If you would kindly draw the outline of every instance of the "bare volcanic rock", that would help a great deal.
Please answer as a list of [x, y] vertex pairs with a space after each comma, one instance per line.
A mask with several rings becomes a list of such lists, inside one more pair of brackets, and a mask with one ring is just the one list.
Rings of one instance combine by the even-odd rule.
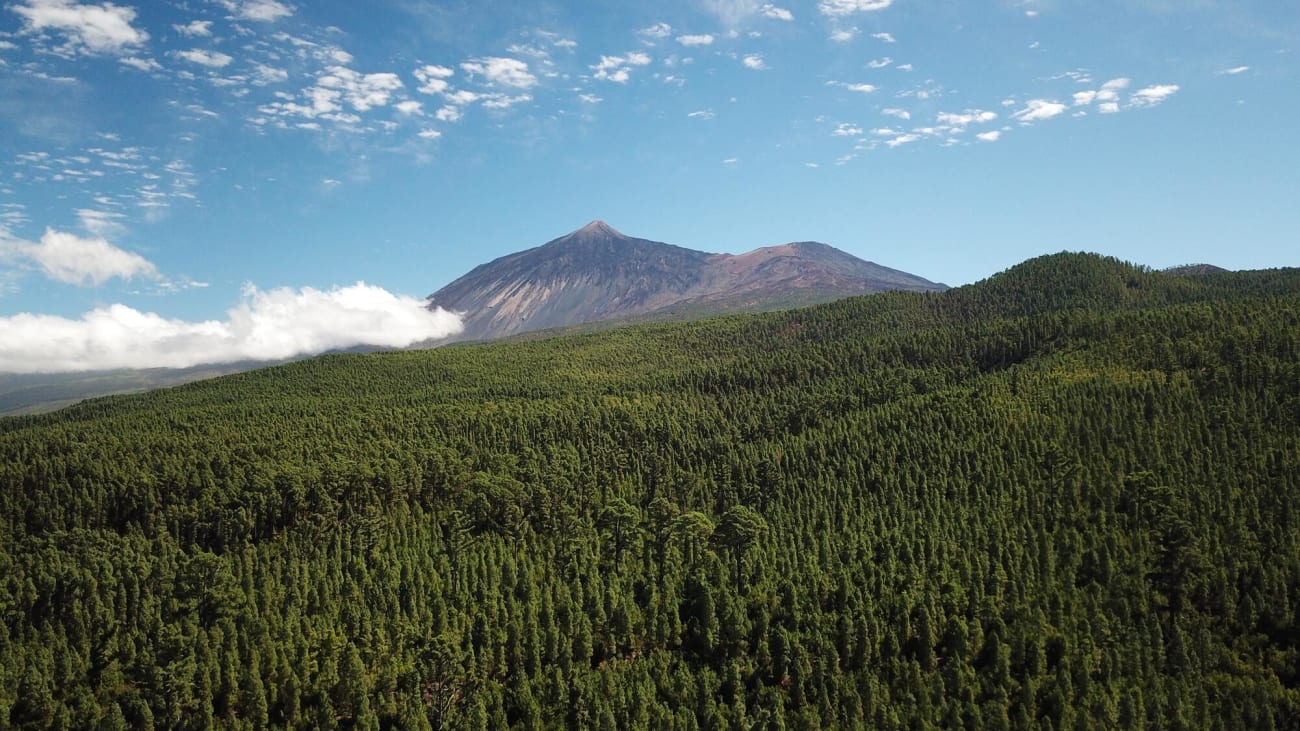
[[429, 306], [462, 312], [466, 329], [459, 339], [474, 340], [497, 338], [530, 331], [643, 315], [690, 304], [705, 312], [713, 305], [719, 311], [760, 308], [769, 303], [828, 301], [845, 296], [889, 290], [940, 291], [947, 287], [906, 273], [863, 261], [822, 243], [804, 242], [762, 248], [740, 255], [712, 254], [624, 235], [602, 221], [594, 221], [580, 229], [535, 248], [511, 254], [481, 265], [428, 297]]

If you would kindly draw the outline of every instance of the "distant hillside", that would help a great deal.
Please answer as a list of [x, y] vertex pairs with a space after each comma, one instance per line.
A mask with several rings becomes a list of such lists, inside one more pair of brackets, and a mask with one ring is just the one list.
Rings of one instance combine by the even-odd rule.
[[1176, 276], [1187, 276], [1211, 274], [1227, 273], [1229, 270], [1213, 265], [1201, 263], [1202, 264], [1190, 264], [1166, 268], [1161, 271], [1165, 274]]
[[604, 321], [661, 316], [672, 320], [684, 312], [701, 315], [735, 311], [773, 309], [782, 305], [824, 302], [845, 296], [890, 290], [939, 291], [947, 288], [916, 276], [863, 261], [822, 243], [802, 242], [763, 248], [742, 255], [712, 254], [624, 235], [599, 220], [539, 247], [512, 254], [480, 266], [428, 297], [429, 305], [465, 313], [463, 340], [491, 339], [526, 332]]
[[1300, 269], [1179, 278], [1089, 254], [1059, 254], [1031, 260], [983, 282], [942, 293], [892, 292], [781, 312], [626, 327], [607, 332], [364, 355], [333, 355], [143, 394], [92, 399], [57, 413], [0, 419], [0, 728], [1136, 729], [1296, 729], [1300, 699]]

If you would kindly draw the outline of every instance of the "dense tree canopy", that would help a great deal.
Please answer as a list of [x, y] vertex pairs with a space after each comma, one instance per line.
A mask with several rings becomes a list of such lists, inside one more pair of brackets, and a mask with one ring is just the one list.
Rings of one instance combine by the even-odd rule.
[[55, 414], [0, 420], [0, 728], [795, 728], [1288, 729], [1300, 722], [1300, 271], [1173, 277], [1087, 254], [1037, 258], [977, 285], [936, 295], [884, 294], [788, 312], [629, 328], [598, 334], [411, 352], [326, 357], [138, 396], [96, 399]]

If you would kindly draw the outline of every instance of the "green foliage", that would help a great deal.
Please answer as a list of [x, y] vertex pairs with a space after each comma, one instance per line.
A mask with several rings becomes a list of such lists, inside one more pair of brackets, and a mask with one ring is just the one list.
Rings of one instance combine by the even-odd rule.
[[92, 400], [55, 414], [0, 420], [0, 728], [1138, 728], [1290, 728], [1300, 715], [1300, 271], [1170, 277], [1086, 254], [1038, 258], [980, 284], [937, 295], [883, 294], [789, 312], [627, 328], [599, 334], [417, 352], [330, 356], [148, 394]]

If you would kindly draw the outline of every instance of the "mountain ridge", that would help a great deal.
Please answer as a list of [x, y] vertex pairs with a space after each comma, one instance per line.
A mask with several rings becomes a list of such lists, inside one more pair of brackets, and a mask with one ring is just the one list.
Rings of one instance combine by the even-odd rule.
[[640, 316], [689, 304], [707, 313], [710, 303], [719, 312], [764, 308], [765, 303], [793, 298], [806, 304], [887, 290], [942, 291], [948, 287], [911, 274], [859, 259], [824, 243], [805, 241], [758, 248], [741, 254], [711, 253], [626, 235], [599, 219], [539, 246], [500, 257], [479, 266], [426, 298], [427, 305], [464, 313], [466, 329], [456, 340], [494, 339], [527, 332]]

